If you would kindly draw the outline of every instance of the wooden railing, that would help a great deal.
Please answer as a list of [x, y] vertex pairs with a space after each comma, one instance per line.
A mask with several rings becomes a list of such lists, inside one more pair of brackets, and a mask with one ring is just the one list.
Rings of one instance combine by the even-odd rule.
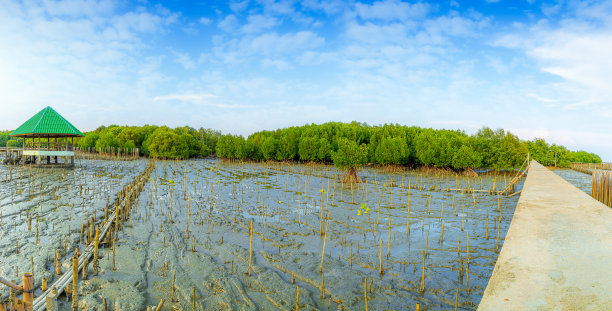
[[44, 142], [40, 141], [42, 142], [27, 142], [23, 149], [28, 150], [36, 150], [57, 151], [74, 151], [74, 147], [72, 144], [68, 144], [60, 142]]

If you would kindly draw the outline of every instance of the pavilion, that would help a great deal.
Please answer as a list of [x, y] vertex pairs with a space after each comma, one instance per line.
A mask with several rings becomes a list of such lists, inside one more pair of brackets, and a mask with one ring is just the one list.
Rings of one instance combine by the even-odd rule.
[[[51, 158], [54, 158], [54, 165], [67, 166], [74, 166], [74, 137], [82, 137], [85, 135], [63, 117], [50, 107], [46, 107], [28, 120], [11, 133], [10, 136], [23, 138], [23, 147], [16, 151], [14, 162], [25, 164], [33, 164], [42, 165], [44, 160], [46, 160], [46, 165], [51, 165]], [[63, 158], [63, 163], [58, 163], [58, 157]]]

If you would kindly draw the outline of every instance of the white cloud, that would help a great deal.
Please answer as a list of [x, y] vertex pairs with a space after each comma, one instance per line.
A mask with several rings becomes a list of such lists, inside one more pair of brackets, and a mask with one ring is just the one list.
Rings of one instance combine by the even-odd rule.
[[279, 15], [290, 16], [295, 14], [294, 2], [290, 0], [257, 0], [263, 7], [264, 12], [273, 15]]
[[558, 99], [554, 99], [543, 97], [539, 95], [531, 93], [530, 92], [527, 96], [535, 99], [541, 102], [546, 103], [555, 103], [560, 101]]
[[410, 26], [403, 23], [394, 23], [381, 25], [368, 22], [364, 24], [350, 23], [347, 25], [346, 34], [350, 39], [360, 42], [371, 44], [393, 43], [394, 42], [399, 43], [407, 40], [409, 30]]
[[546, 21], [541, 21], [528, 29], [519, 28], [517, 33], [505, 35], [496, 41], [495, 45], [523, 51], [534, 62], [541, 72], [546, 73], [558, 78], [556, 81], [540, 84], [541, 92], [548, 93], [556, 93], [556, 97], [563, 98], [563, 108], [568, 109], [587, 108], [593, 110], [603, 111], [612, 104], [612, 90], [609, 86], [609, 81], [612, 81], [612, 59], [608, 56], [612, 50], [612, 6], [596, 6], [582, 5], [574, 17], [564, 19], [558, 22], [559, 26], [555, 26]]
[[218, 27], [222, 30], [226, 32], [230, 32], [236, 29], [239, 25], [238, 19], [233, 15], [227, 15], [223, 20], [218, 23]]
[[538, 60], [542, 66], [543, 71], [556, 75], [570, 82], [579, 84], [593, 91], [601, 92], [606, 101], [612, 102], [612, 90], [609, 83], [612, 78], [612, 59], [609, 54], [612, 49], [612, 28], [606, 32], [598, 33], [567, 30], [560, 30], [543, 33], [536, 44], [527, 51], [530, 56]]
[[132, 31], [144, 33], [153, 33], [162, 29], [161, 27], [176, 22], [177, 16], [173, 15], [169, 17], [165, 17], [145, 11], [143, 12], [129, 12], [123, 15], [116, 16], [111, 19], [112, 25], [121, 32], [126, 33], [132, 32]]
[[171, 100], [188, 101], [196, 102], [199, 101], [204, 101], [209, 99], [216, 98], [217, 96], [210, 94], [176, 94], [174, 95], [157, 96], [152, 100], [157, 101]]
[[242, 29], [245, 33], [257, 33], [271, 28], [275, 26], [279, 25], [279, 21], [277, 18], [256, 14], [258, 15], [249, 15], [247, 19], [248, 23], [243, 26]]
[[311, 10], [320, 10], [324, 12], [329, 15], [332, 15], [340, 13], [347, 7], [347, 3], [341, 0], [307, 0], [300, 2], [302, 6]]
[[307, 66], [320, 65], [326, 63], [331, 63], [339, 61], [339, 54], [336, 52], [322, 52], [306, 51], [296, 58], [301, 65]]
[[275, 68], [280, 70], [284, 70], [292, 68], [292, 66], [286, 61], [279, 59], [271, 59], [265, 58], [261, 61], [262, 67]]
[[234, 2], [234, 1], [230, 3], [230, 8], [233, 12], [238, 13], [243, 11], [248, 7], [249, 1], [250, 0], [243, 0], [245, 1]]
[[180, 63], [186, 70], [190, 70], [195, 68], [196, 64], [196, 62], [191, 59], [188, 54], [175, 51], [173, 51], [173, 55], [174, 54], [176, 58], [176, 62]]
[[[609, 148], [608, 146], [602, 145], [602, 142], [612, 141], [612, 133], [608, 132], [589, 131], [565, 130], [542, 128], [511, 128], [510, 131], [522, 139], [529, 140], [536, 138], [542, 138], [550, 143], [554, 143], [566, 146], [571, 150], [587, 150], [591, 152], [601, 152]], [[610, 161], [612, 158], [604, 158], [604, 160]], [[609, 153], [605, 155], [609, 157]]]
[[281, 35], [277, 33], [268, 33], [253, 37], [244, 37], [240, 39], [234, 39], [220, 43], [216, 50], [216, 56], [227, 61], [238, 61], [246, 57], [255, 56], [262, 56], [266, 57], [277, 56], [282, 56], [297, 52], [301, 52], [315, 49], [322, 46], [325, 42], [324, 38], [320, 37], [314, 33], [309, 31], [301, 31], [294, 33], [287, 33]]
[[249, 105], [226, 103], [221, 100], [219, 96], [214, 95], [210, 94], [173, 94], [171, 95], [157, 96], [153, 98], [153, 102], [162, 102], [166, 103], [177, 102], [182, 102], [191, 104], [209, 106], [218, 108], [223, 109], [242, 109], [251, 108], [254, 106]]
[[488, 24], [488, 19], [478, 21], [460, 16], [442, 16], [435, 19], [426, 20], [424, 27], [432, 36], [437, 36], [444, 34], [451, 36], [475, 36], [480, 28], [482, 28]]
[[43, 9], [51, 15], [62, 16], [77, 17], [86, 16], [90, 17], [111, 14], [114, 10], [116, 6], [116, 1], [104, 0], [99, 1], [93, 0], [87, 0], [85, 1], [75, 0], [53, 1], [45, 0], [42, 3]]
[[[139, 105], [148, 98], [146, 94], [162, 85], [166, 78], [159, 73], [159, 58], [147, 56], [145, 52], [149, 47], [140, 39], [145, 35], [160, 33], [177, 20], [177, 15], [160, 9], [135, 8], [132, 12], [111, 1], [23, 2], [5, 1], [0, 12], [0, 87], [2, 98], [0, 105], [6, 113], [0, 115], [0, 123], [5, 127], [16, 127], [17, 123], [48, 104], [63, 112], [78, 128], [87, 129], [92, 124], [99, 125], [115, 118], [114, 122], [125, 122], [129, 119], [136, 123], [139, 118], [127, 112], [140, 110]], [[103, 117], [111, 117], [103, 122]]]
[[277, 55], [318, 48], [324, 44], [325, 39], [310, 31], [301, 31], [294, 33], [289, 33], [281, 35], [274, 33], [265, 34], [242, 42], [242, 45], [253, 52], [268, 55]]
[[385, 0], [381, 1], [377, 1], [371, 4], [355, 3], [355, 10], [360, 17], [364, 19], [376, 19], [388, 21], [397, 20], [420, 19], [425, 17], [430, 12], [430, 5], [425, 3], [420, 2], [412, 4], [394, 0]]
[[210, 25], [212, 23], [212, 19], [204, 17], [201, 17], [199, 20], [200, 23], [204, 25]]

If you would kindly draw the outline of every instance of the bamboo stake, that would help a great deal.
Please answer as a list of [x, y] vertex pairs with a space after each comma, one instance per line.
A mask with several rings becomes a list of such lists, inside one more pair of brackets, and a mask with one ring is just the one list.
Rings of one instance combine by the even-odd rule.
[[423, 253], [422, 274], [421, 279], [421, 284], [420, 288], [421, 294], [423, 294], [425, 290], [425, 250]]
[[365, 306], [365, 310], [368, 311], [368, 306], [367, 289], [367, 277], [364, 281], [364, 290]]
[[171, 304], [173, 301], [173, 297], [175, 285], [176, 269], [174, 269], [173, 274], [172, 284], [170, 294], [170, 300], [169, 300]]
[[72, 299], [72, 310], [74, 311], [78, 310], [78, 264], [79, 252], [77, 248], [73, 257], [73, 270]]
[[454, 310], [457, 311], [458, 307], [458, 296], [459, 290], [457, 287], [455, 299]]
[[382, 237], [380, 240], [379, 263], [379, 274], [381, 277], [384, 273], [384, 271], [382, 265]]
[[160, 311], [164, 303], [164, 299], [162, 298], [159, 303], [155, 310], [156, 311]]
[[[407, 204], [407, 224], [406, 222], [407, 228], [407, 237], [409, 237], [410, 233], [410, 195], [409, 193]], [[410, 184], [410, 181], [409, 182]], [[410, 193], [410, 190], [409, 191]]]
[[250, 237], [250, 245], [249, 258], [248, 275], [251, 276], [252, 264], [252, 258], [253, 250], [252, 252], [253, 232], [253, 222], [251, 219], [250, 224], [250, 231], [249, 229]]
[[324, 242], [323, 247], [321, 259], [320, 269], [320, 273], [322, 273], [323, 267], [323, 263], [325, 251], [326, 241], [328, 229], [329, 221], [329, 211], [328, 213], [326, 222], [325, 231]]

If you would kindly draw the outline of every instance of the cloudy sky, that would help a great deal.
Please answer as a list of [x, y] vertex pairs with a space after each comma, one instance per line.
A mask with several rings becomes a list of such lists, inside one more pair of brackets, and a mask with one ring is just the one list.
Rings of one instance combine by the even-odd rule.
[[163, 124], [174, 126], [208, 127], [245, 136], [257, 130], [331, 121], [358, 121], [370, 124], [396, 123], [426, 127], [462, 129], [471, 134], [483, 126], [508, 129], [523, 139], [538, 137], [576, 149], [592, 150], [612, 162], [612, 1], [581, 1], [493, 0], [410, 2], [387, 0], [371, 2], [326, 0], [286, 1], [146, 1], [46, 0], [24, 1], [0, 0], [0, 129], [12, 129], [49, 104], [83, 130], [91, 130], [103, 124]]

